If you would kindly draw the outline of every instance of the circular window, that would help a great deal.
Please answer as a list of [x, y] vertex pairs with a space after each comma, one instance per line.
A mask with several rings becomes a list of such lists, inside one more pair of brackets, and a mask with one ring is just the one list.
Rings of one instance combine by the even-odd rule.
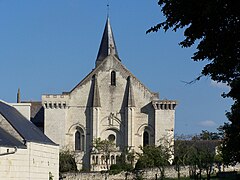
[[108, 136], [108, 140], [111, 141], [115, 141], [115, 135], [111, 134]]

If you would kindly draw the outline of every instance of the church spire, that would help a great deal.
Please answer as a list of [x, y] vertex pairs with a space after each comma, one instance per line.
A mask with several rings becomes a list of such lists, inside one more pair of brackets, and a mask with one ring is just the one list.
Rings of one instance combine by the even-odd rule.
[[115, 43], [113, 34], [112, 29], [110, 23], [109, 17], [107, 17], [107, 19], [104, 30], [101, 42], [98, 53], [96, 61], [96, 66], [104, 60], [107, 56], [112, 55], [117, 56], [115, 57], [119, 58], [118, 55], [117, 48]]

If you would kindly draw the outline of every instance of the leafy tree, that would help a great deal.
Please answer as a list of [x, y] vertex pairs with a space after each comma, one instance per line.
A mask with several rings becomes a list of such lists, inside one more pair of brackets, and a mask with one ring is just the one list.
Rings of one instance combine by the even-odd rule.
[[227, 156], [228, 160], [234, 162], [240, 162], [240, 148], [231, 145], [240, 143], [240, 119], [239, 121], [240, 114], [240, 46], [240, 1], [236, 0], [166, 0], [159, 0], [158, 3], [166, 19], [148, 30], [147, 33], [151, 32], [155, 32], [161, 29], [165, 31], [171, 29], [174, 31], [184, 28], [184, 33], [185, 39], [179, 44], [183, 47], [188, 48], [197, 43], [196, 51], [191, 58], [195, 61], [207, 61], [208, 63], [203, 69], [200, 76], [195, 79], [198, 80], [203, 76], [210, 76], [212, 80], [225, 83], [230, 87], [230, 91], [222, 96], [225, 97], [229, 97], [233, 99], [234, 103], [231, 108], [231, 112], [227, 112], [227, 116], [231, 123], [232, 124], [225, 125], [224, 129], [226, 136], [223, 148], [229, 153]]
[[203, 170], [205, 170], [207, 174], [207, 179], [210, 179], [210, 175], [212, 171], [212, 167], [214, 163], [215, 152], [215, 148], [217, 144], [217, 142], [215, 141], [189, 141], [188, 148], [186, 148], [186, 153], [187, 151], [186, 158], [186, 164], [188, 164], [190, 169], [191, 174], [190, 175], [196, 179], [198, 178], [197, 171], [198, 169], [200, 178], [201, 180], [201, 175]]
[[221, 151], [221, 146], [218, 146], [217, 151], [217, 152], [214, 157], [214, 161], [218, 168], [218, 172], [221, 172], [221, 167], [224, 163], [223, 159], [223, 155]]
[[77, 166], [75, 160], [74, 154], [68, 150], [63, 150], [65, 151], [61, 151], [59, 155], [59, 170], [61, 173], [66, 172], [73, 172], [77, 171]]
[[223, 163], [227, 165], [234, 165], [240, 161], [240, 146], [237, 145], [240, 144], [240, 134], [238, 126], [236, 126], [233, 124], [225, 123], [225, 124], [222, 128], [225, 134], [224, 135], [224, 139], [220, 147], [220, 152], [222, 153]]
[[171, 153], [169, 147], [163, 145], [155, 146], [151, 145], [151, 146], [140, 147], [140, 148], [142, 151], [142, 153], [138, 153], [139, 158], [136, 164], [135, 169], [151, 168], [155, 167], [158, 168], [161, 174], [161, 179], [165, 178], [164, 177], [164, 175], [165, 167], [170, 164], [169, 161], [169, 160], [171, 157]]
[[107, 169], [109, 169], [109, 162], [108, 164], [110, 157], [110, 153], [116, 151], [116, 148], [114, 142], [106, 139], [104, 140], [102, 140], [99, 138], [95, 139], [94, 140], [93, 145], [98, 151], [99, 152], [103, 154], [105, 162], [107, 166]]
[[198, 135], [193, 136], [192, 139], [193, 140], [219, 140], [221, 139], [221, 135], [218, 133], [214, 132], [210, 132], [206, 130], [202, 130], [202, 132]]
[[126, 150], [122, 152], [122, 154], [118, 158], [116, 164], [112, 164], [110, 167], [110, 172], [108, 173], [113, 174], [117, 174], [123, 171], [127, 172], [131, 172], [134, 168], [133, 167], [134, 156], [134, 152], [129, 152], [129, 151], [127, 148]]
[[186, 140], [176, 140], [174, 144], [174, 159], [173, 164], [175, 165], [175, 169], [178, 173], [178, 179], [180, 179], [180, 177], [181, 167], [187, 165], [187, 158], [189, 147]]

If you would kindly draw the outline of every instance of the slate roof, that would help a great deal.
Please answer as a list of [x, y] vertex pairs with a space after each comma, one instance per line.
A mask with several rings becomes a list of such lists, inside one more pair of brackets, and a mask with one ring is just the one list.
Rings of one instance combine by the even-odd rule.
[[7, 147], [15, 147], [22, 148], [26, 148], [26, 146], [21, 142], [12, 136], [10, 134], [0, 127], [0, 146]]
[[204, 148], [209, 150], [214, 153], [215, 152], [215, 148], [220, 145], [220, 140], [176, 140], [174, 144], [175, 148], [176, 148], [175, 150], [177, 153], [177, 148], [175, 147], [178, 147], [180, 143], [181, 144], [186, 147], [187, 147]]
[[19, 134], [25, 141], [30, 142], [34, 142], [46, 144], [57, 145], [52, 141], [45, 135], [40, 131], [38, 127], [36, 127], [33, 123], [28, 120], [18, 111], [13, 107], [1, 101], [0, 102], [0, 113], [12, 126]]
[[106, 22], [102, 38], [98, 53], [96, 61], [97, 66], [99, 63], [99, 62], [103, 61], [107, 56], [111, 54], [115, 56], [120, 60], [118, 54], [117, 49], [114, 38], [112, 30], [110, 23], [109, 17], [108, 17]]

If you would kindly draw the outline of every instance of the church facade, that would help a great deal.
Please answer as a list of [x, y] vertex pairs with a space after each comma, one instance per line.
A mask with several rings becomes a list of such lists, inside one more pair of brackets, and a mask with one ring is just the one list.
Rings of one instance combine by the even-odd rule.
[[109, 19], [107, 19], [94, 69], [78, 84], [70, 91], [59, 94], [50, 94], [42, 95], [42, 105], [44, 113], [44, 132], [51, 140], [60, 145], [60, 149], [68, 149], [74, 151], [78, 156], [78, 164], [93, 171], [106, 170], [106, 162], [103, 160], [104, 156], [93, 148], [92, 142], [99, 138], [102, 140], [106, 139], [113, 142], [116, 146], [115, 151], [110, 153], [109, 164], [115, 164], [118, 156], [126, 149], [136, 152], [140, 150], [138, 146], [153, 145], [157, 145], [162, 137], [173, 137], [174, 133], [175, 109], [177, 102], [174, 100], [160, 100], [157, 93], [152, 92], [133, 75], [122, 63], [119, 57]]

